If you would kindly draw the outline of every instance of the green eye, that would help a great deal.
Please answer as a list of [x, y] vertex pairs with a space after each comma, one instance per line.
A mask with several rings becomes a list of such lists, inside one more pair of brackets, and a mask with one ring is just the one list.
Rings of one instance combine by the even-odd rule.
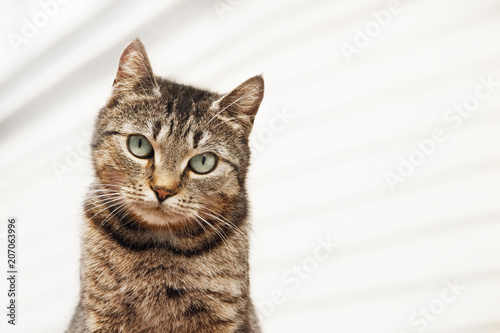
[[216, 156], [212, 153], [204, 153], [196, 155], [190, 159], [189, 164], [190, 168], [196, 173], [201, 174], [206, 174], [210, 172], [215, 168], [217, 160]]
[[131, 154], [139, 158], [148, 158], [152, 156], [153, 152], [153, 148], [151, 144], [144, 136], [138, 135], [131, 135], [128, 139], [127, 145], [129, 150]]

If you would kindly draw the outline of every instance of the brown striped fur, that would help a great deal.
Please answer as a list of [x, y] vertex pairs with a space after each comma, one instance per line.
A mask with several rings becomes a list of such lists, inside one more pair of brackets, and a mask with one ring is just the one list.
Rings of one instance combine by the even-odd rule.
[[[263, 81], [261, 76], [253, 77], [225, 95], [176, 83], [153, 75], [145, 49], [138, 39], [126, 46], [122, 54], [111, 97], [97, 117], [92, 144], [92, 155], [96, 181], [90, 188], [86, 199], [82, 241], [80, 302], [67, 332], [260, 332], [249, 292], [248, 241], [249, 229], [246, 178], [250, 155], [248, 140], [254, 118], [263, 97]], [[190, 170], [187, 162], [193, 155], [212, 151], [217, 157], [217, 166], [211, 173], [200, 175]], [[140, 134], [146, 137], [153, 146], [154, 156], [140, 160], [127, 150], [127, 137]], [[174, 194], [162, 203], [155, 197], [152, 188], [160, 186]]]

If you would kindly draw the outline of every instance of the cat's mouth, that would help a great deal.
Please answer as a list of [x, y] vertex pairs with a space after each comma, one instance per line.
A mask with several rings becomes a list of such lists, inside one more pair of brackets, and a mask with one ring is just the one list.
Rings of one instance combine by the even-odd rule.
[[145, 224], [162, 227], [172, 227], [177, 226], [184, 225], [192, 218], [188, 212], [184, 212], [174, 208], [165, 205], [160, 203], [149, 202], [145, 202], [140, 204], [134, 202], [134, 212]]

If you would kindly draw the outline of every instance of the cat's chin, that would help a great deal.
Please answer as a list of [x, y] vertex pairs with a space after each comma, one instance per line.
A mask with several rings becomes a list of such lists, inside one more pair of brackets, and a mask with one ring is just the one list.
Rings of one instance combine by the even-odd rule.
[[134, 214], [141, 220], [142, 224], [153, 227], [170, 229], [171, 228], [178, 228], [185, 225], [189, 219], [184, 215], [174, 212], [166, 211], [165, 209], [158, 207], [150, 208], [152, 207], [146, 207], [136, 206], [134, 210]]

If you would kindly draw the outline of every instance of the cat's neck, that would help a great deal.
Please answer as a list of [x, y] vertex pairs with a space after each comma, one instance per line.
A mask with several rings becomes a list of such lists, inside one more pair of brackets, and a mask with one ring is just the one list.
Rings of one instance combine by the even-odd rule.
[[225, 247], [235, 253], [241, 250], [248, 251], [248, 236], [250, 228], [247, 218], [247, 203], [244, 197], [237, 201], [238, 208], [231, 211], [227, 211], [213, 219], [204, 219], [202, 224], [193, 222], [184, 228], [159, 228], [148, 225], [132, 212], [125, 214], [115, 214], [112, 207], [103, 209], [104, 200], [89, 198], [85, 205], [87, 209], [85, 215], [88, 224], [95, 228], [101, 234], [105, 237], [111, 238], [116, 244], [131, 250], [140, 251], [149, 249], [166, 250], [179, 255], [189, 256], [203, 255], [220, 247]]
[[[101, 220], [96, 218], [92, 220], [86, 219], [84, 224], [83, 241], [83, 252], [89, 258], [95, 255], [94, 261], [107, 261], [128, 262], [127, 267], [134, 269], [138, 267], [163, 267], [170, 266], [172, 271], [183, 272], [188, 262], [191, 270], [200, 273], [207, 270], [214, 272], [219, 271], [220, 274], [234, 274], [240, 272], [240, 278], [246, 277], [248, 273], [248, 250], [249, 246], [247, 224], [240, 226], [240, 232], [227, 233], [224, 238], [213, 240], [209, 237], [198, 247], [190, 249], [184, 249], [180, 246], [183, 240], [170, 234], [164, 234], [165, 241], [161, 242], [147, 239], [149, 238], [127, 239], [114, 229], [101, 226]], [[114, 217], [105, 222], [111, 226], [115, 226], [123, 222]]]
[[[249, 292], [247, 223], [240, 225], [241, 234], [236, 232], [229, 233], [226, 239], [193, 251], [179, 251], [164, 243], [125, 243], [132, 241], [120, 239], [101, 224], [102, 220], [95, 217], [85, 220], [83, 233], [81, 273], [83, 301], [82, 305], [86, 312], [87, 326], [106, 331], [108, 327], [107, 321], [92, 322], [93, 313], [109, 313], [109, 318], [127, 317], [131, 333], [136, 329], [148, 329], [149, 331], [176, 332], [182, 331], [235, 332], [247, 327], [251, 321], [255, 322]], [[115, 217], [111, 217], [105, 222], [112, 226], [116, 226], [124, 222]], [[96, 290], [100, 290], [103, 298], [92, 298]], [[133, 305], [130, 309], [123, 304]]]

